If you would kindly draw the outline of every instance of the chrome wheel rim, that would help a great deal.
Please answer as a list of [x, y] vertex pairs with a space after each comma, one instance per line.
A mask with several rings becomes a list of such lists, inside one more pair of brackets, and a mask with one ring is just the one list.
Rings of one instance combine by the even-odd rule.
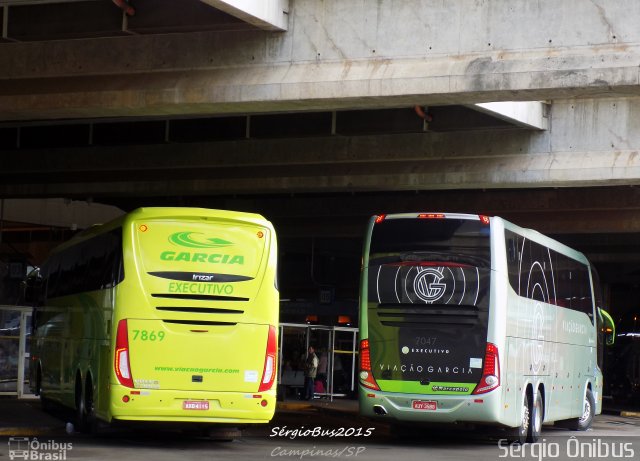
[[585, 397], [583, 410], [583, 414], [582, 415], [579, 419], [580, 423], [584, 423], [585, 422], [589, 419], [591, 412], [591, 404], [588, 398]]
[[542, 409], [540, 404], [540, 400], [537, 400], [536, 405], [536, 410], [535, 414], [534, 429], [536, 433], [540, 433], [541, 432], [542, 420]]
[[525, 399], [522, 410], [522, 433], [525, 434], [528, 432], [529, 426], [529, 409]]

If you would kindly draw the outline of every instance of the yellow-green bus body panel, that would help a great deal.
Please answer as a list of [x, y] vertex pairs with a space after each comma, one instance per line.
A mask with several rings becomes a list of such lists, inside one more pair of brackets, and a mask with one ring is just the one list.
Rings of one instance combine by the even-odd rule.
[[[114, 419], [144, 421], [255, 423], [270, 421], [275, 410], [276, 382], [268, 391], [258, 392], [263, 376], [270, 327], [277, 331], [279, 294], [276, 286], [277, 246], [275, 232], [271, 224], [260, 215], [220, 210], [177, 208], [147, 208], [134, 211], [115, 221], [91, 230], [62, 246], [57, 252], [64, 252], [85, 240], [109, 232], [121, 233], [124, 278], [116, 285], [95, 291], [48, 299], [39, 314], [49, 318], [35, 336], [35, 358], [42, 367], [42, 395], [75, 408], [77, 376], [92, 383], [96, 417], [109, 422]], [[134, 388], [122, 386], [115, 372], [115, 351], [118, 322], [126, 319], [130, 369]], [[184, 401], [208, 402], [208, 409], [184, 409]]]

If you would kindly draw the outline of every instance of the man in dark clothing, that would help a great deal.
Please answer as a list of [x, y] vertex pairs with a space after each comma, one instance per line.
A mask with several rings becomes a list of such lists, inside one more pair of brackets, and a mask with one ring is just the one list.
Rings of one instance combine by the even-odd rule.
[[314, 382], [316, 377], [319, 361], [313, 346], [309, 346], [308, 351], [307, 357], [305, 361], [305, 367], [304, 371], [305, 377], [305, 386], [304, 399], [309, 400], [313, 399], [314, 393]]

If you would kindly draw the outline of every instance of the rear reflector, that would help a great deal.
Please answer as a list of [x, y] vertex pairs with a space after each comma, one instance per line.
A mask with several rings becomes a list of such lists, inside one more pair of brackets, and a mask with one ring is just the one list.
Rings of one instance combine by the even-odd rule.
[[269, 331], [266, 351], [264, 368], [261, 383], [258, 392], [264, 392], [270, 390], [275, 382], [276, 370], [277, 339], [275, 326], [269, 326]]
[[134, 387], [133, 379], [131, 374], [129, 353], [127, 320], [125, 319], [119, 321], [117, 331], [116, 344], [114, 362], [114, 367], [117, 379], [124, 386], [132, 388]]

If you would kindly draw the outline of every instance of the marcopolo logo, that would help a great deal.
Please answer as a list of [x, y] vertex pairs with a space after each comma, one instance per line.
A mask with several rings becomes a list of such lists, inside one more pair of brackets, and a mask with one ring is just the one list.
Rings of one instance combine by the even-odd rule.
[[[236, 254], [186, 251], [163, 251], [160, 255], [160, 259], [166, 261], [177, 261], [226, 264], [244, 264], [244, 256]], [[174, 245], [192, 249], [207, 250], [222, 249], [234, 246], [235, 243], [219, 238], [206, 236], [204, 233], [188, 232], [179, 232], [171, 234], [167, 240]]]

